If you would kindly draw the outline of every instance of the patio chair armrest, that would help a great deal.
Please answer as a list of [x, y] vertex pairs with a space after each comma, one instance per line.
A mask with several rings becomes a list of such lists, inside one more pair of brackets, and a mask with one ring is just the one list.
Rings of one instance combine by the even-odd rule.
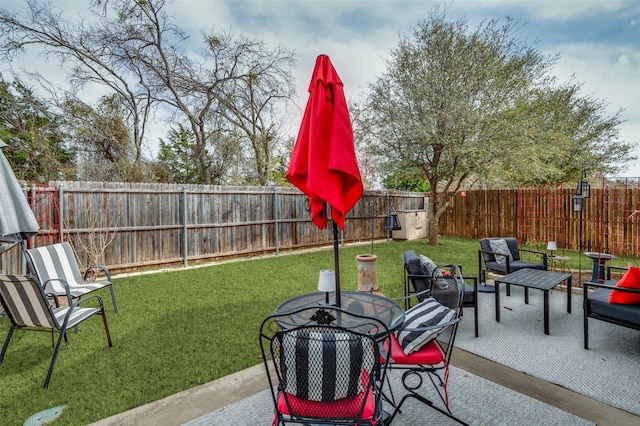
[[[65, 290], [69, 305], [73, 304], [72, 303], [73, 298], [71, 294], [69, 285], [66, 279], [60, 278], [52, 278], [42, 283], [43, 290], [46, 289], [46, 288], [48, 283], [57, 282], [61, 283]], [[52, 294], [54, 293], [49, 293]]]
[[548, 269], [548, 253], [530, 249], [521, 248], [519, 249], [521, 252], [525, 252], [542, 256], [544, 267], [545, 265], [545, 270]]
[[608, 283], [604, 283], [590, 282], [583, 282], [583, 290], [586, 292], [588, 289], [588, 287], [593, 287], [609, 289], [613, 290], [614, 289], [618, 291], [633, 293], [640, 294], [640, 289], [635, 288], [623, 287], [618, 287], [614, 284]]
[[388, 299], [397, 302], [408, 300], [414, 298], [414, 297], [427, 296], [429, 295], [431, 290], [427, 289], [422, 291], [405, 296], [401, 297], [393, 298]]
[[86, 282], [88, 276], [91, 271], [96, 270], [100, 270], [104, 272], [108, 281], [111, 282], [111, 277], [110, 272], [108, 268], [104, 266], [99, 266], [95, 265], [97, 266], [91, 266], [87, 268], [84, 274], [83, 278]]
[[104, 310], [104, 304], [102, 298], [98, 295], [91, 295], [87, 296], [84, 296], [78, 299], [70, 306], [74, 308], [81, 304], [93, 299], [97, 300], [101, 310]]
[[607, 273], [606, 272], [607, 280], [611, 280], [611, 275], [612, 271], [619, 272], [617, 273], [622, 273], [628, 271], [629, 267], [619, 266], [609, 265], [606, 267]]
[[424, 279], [429, 280], [433, 278], [437, 270], [443, 271], [447, 269], [456, 268], [456, 276], [462, 276], [462, 266], [455, 264], [447, 264], [445, 265], [437, 265], [431, 275], [423, 274], [416, 274], [407, 272], [407, 277], [412, 278]]

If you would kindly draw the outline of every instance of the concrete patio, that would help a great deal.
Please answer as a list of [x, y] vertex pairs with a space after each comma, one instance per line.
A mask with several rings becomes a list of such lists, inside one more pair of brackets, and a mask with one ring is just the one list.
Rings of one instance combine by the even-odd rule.
[[[566, 293], [555, 290], [551, 298], [551, 334], [545, 336], [542, 329], [542, 305], [540, 291], [530, 290], [530, 305], [524, 305], [522, 290], [512, 289], [511, 297], [503, 297], [504, 309], [502, 322], [496, 323], [492, 293], [480, 296], [480, 338], [473, 337], [473, 315], [465, 315], [460, 327], [453, 356], [449, 389], [452, 411], [468, 423], [481, 425], [502, 424], [563, 424], [631, 425], [640, 423], [639, 414], [602, 401], [609, 397], [621, 399], [629, 396], [632, 405], [640, 400], [640, 384], [632, 379], [640, 359], [640, 332], [594, 321], [591, 328], [593, 348], [586, 351], [582, 348], [582, 314], [580, 293], [575, 295], [573, 314], [566, 313]], [[224, 424], [271, 425], [273, 410], [263, 366], [259, 364], [246, 370], [94, 423], [99, 426], [141, 424], [198, 426]], [[450, 420], [424, 405], [407, 403], [407, 407], [393, 424], [423, 424], [428, 419], [447, 425]], [[626, 397], [616, 395], [615, 382], [623, 382]], [[550, 354], [547, 345], [553, 345], [564, 361], [558, 361]], [[505, 352], [519, 368], [508, 367], [500, 354]], [[577, 392], [569, 388], [585, 386], [593, 391], [594, 397], [586, 396], [587, 391]], [[543, 380], [534, 376], [559, 373], [560, 378]], [[570, 366], [581, 372], [579, 381]], [[620, 369], [626, 370], [619, 376], [610, 376]], [[624, 375], [630, 376], [630, 385], [625, 384]], [[622, 358], [617, 355], [618, 351], [627, 351]], [[527, 368], [546, 370], [525, 372]], [[567, 338], [565, 332], [573, 337]]]

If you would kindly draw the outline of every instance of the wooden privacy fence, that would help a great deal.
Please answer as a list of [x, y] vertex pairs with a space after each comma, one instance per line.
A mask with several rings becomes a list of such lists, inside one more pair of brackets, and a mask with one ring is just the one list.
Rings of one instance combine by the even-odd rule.
[[517, 189], [469, 191], [457, 194], [439, 222], [439, 232], [444, 235], [476, 239], [495, 236], [517, 236], [521, 243], [535, 246], [544, 250], [548, 241], [556, 241], [559, 248], [607, 253], [636, 258], [640, 257], [640, 178], [602, 178], [592, 182], [591, 197], [585, 200], [582, 215], [571, 210], [571, 198], [577, 192], [575, 188], [561, 185], [530, 187]]
[[[41, 230], [31, 243], [36, 247], [62, 239], [71, 241], [83, 266], [102, 264], [117, 272], [204, 261], [233, 256], [245, 256], [318, 246], [330, 245], [333, 241], [331, 226], [321, 231], [312, 223], [307, 197], [296, 188], [272, 187], [236, 187], [222, 186], [69, 182], [58, 182], [54, 185], [38, 188], [30, 188], [32, 205], [41, 225]], [[346, 217], [345, 228], [339, 235], [341, 243], [386, 238], [384, 223], [388, 210], [424, 210], [426, 196], [422, 193], [367, 191]], [[4, 261], [3, 270], [7, 263], [16, 262], [19, 256], [14, 254], [13, 262]], [[51, 209], [55, 202], [59, 208]]]
[[[49, 186], [28, 188], [29, 197], [42, 229], [32, 242], [36, 247], [65, 239], [72, 241], [82, 265], [99, 264], [108, 265], [115, 273], [172, 265], [185, 264], [234, 256], [243, 256], [330, 245], [334, 239], [331, 229], [319, 230], [311, 221], [307, 197], [295, 188], [271, 187], [233, 187], [221, 186], [68, 182], [58, 182]], [[605, 179], [592, 183], [591, 197], [585, 201], [582, 216], [571, 211], [571, 198], [576, 189], [560, 185], [502, 190], [476, 190], [457, 194], [439, 222], [439, 234], [474, 239], [495, 236], [517, 236], [523, 244], [543, 248], [547, 241], [556, 241], [559, 248], [605, 252], [617, 255], [640, 256], [640, 178]], [[346, 218], [345, 230], [340, 233], [341, 243], [387, 238], [384, 222], [388, 211], [423, 210], [428, 202], [424, 193], [367, 191]], [[22, 267], [18, 248], [1, 254], [0, 272], [19, 272]]]

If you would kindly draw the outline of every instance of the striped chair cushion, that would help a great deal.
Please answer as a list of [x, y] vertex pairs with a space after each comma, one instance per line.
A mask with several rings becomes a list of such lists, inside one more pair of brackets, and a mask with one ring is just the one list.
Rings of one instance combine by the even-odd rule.
[[[417, 305], [406, 311], [404, 324], [396, 332], [397, 339], [402, 346], [404, 353], [408, 355], [424, 346], [436, 337], [444, 328], [438, 326], [454, 319], [456, 311], [441, 304], [431, 296]], [[432, 328], [424, 329], [431, 326]]]
[[[43, 284], [48, 281], [54, 279], [64, 279], [68, 284], [70, 288], [72, 296], [79, 297], [85, 294], [104, 287], [110, 283], [103, 281], [87, 282], [83, 279], [73, 252], [73, 250], [69, 243], [65, 242], [36, 248], [27, 251], [33, 263], [38, 278]], [[51, 281], [46, 284], [45, 290], [48, 294], [65, 295], [66, 291], [63, 285], [58, 281]]]
[[370, 340], [364, 337], [352, 334], [340, 332], [311, 332], [307, 330], [297, 330], [280, 334], [280, 366], [285, 392], [306, 400], [326, 402], [347, 398], [352, 398], [364, 391], [375, 363], [375, 356]]
[[[100, 310], [95, 308], [85, 308], [75, 307], [72, 311], [67, 324], [66, 328], [72, 328], [83, 321], [91, 316], [100, 312]], [[69, 312], [69, 307], [65, 307], [58, 308], [53, 311], [57, 321], [62, 327], [65, 317]]]
[[37, 326], [48, 327], [57, 327], [51, 310], [41, 289], [37, 283], [28, 277], [24, 276], [0, 275], [0, 295], [6, 310], [12, 317], [16, 325], [20, 327], [33, 327]]

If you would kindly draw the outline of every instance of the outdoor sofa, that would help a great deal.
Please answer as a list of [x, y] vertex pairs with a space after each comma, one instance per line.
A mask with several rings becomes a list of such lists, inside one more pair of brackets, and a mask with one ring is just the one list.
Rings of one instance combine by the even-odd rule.
[[[589, 349], [589, 342], [588, 319], [591, 318], [634, 329], [640, 330], [640, 304], [626, 304], [610, 303], [610, 297], [613, 290], [621, 291], [625, 294], [631, 295], [636, 294], [640, 297], [640, 289], [615, 287], [619, 280], [611, 279], [611, 274], [612, 270], [624, 271], [628, 268], [609, 266], [607, 269], [607, 280], [602, 283], [588, 282], [583, 282], [583, 293], [584, 301], [583, 305], [584, 317], [584, 348]], [[595, 291], [589, 291], [589, 287], [595, 287]]]

